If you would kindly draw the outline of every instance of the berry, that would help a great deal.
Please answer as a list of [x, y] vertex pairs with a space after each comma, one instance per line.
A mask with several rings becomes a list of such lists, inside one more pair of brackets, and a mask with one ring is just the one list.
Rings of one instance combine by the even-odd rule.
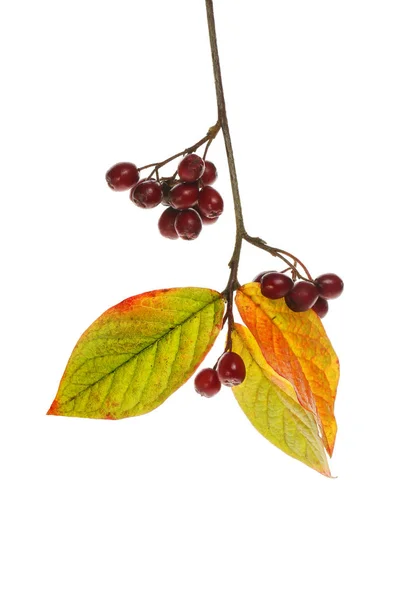
[[202, 222], [200, 216], [194, 209], [190, 208], [179, 212], [175, 220], [175, 228], [177, 233], [179, 237], [185, 240], [192, 240], [197, 238], [200, 233], [202, 229]]
[[230, 387], [238, 385], [244, 381], [246, 374], [246, 370], [245, 365], [241, 357], [236, 352], [225, 352], [218, 361], [217, 370], [218, 376], [222, 384]]
[[218, 174], [215, 164], [210, 161], [205, 160], [205, 169], [203, 174], [201, 178], [203, 184], [206, 185], [212, 185], [216, 180], [218, 176]]
[[169, 239], [178, 239], [178, 235], [175, 228], [175, 221], [179, 211], [171, 207], [164, 210], [159, 219], [158, 223], [158, 227], [161, 235]]
[[306, 281], [299, 281], [294, 284], [292, 289], [285, 297], [286, 304], [293, 312], [302, 312], [311, 308], [316, 301], [319, 295], [318, 289], [312, 282]]
[[329, 306], [327, 300], [321, 297], [320, 296], [312, 307], [312, 309], [321, 319], [326, 316], [327, 312], [328, 314]]
[[170, 202], [173, 207], [177, 209], [184, 209], [193, 207], [197, 202], [199, 193], [197, 184], [190, 184], [180, 183], [173, 187], [170, 193]]
[[259, 273], [259, 274], [251, 281], [260, 283], [263, 276], [269, 273], [276, 273], [276, 271], [271, 270], [269, 271], [264, 271]]
[[198, 206], [200, 213], [206, 217], [210, 218], [214, 218], [219, 216], [222, 214], [224, 205], [223, 200], [219, 193], [215, 189], [210, 186], [206, 186], [199, 192], [198, 202]]
[[315, 283], [319, 291], [320, 296], [325, 299], [334, 299], [340, 296], [343, 291], [344, 285], [342, 279], [335, 274], [329, 273], [320, 276], [315, 279]]
[[217, 373], [213, 368], [207, 368], [200, 371], [195, 378], [194, 383], [196, 392], [203, 396], [210, 398], [215, 395], [220, 391], [221, 387], [221, 383]]
[[270, 299], [277, 299], [282, 298], [293, 288], [294, 284], [293, 280], [288, 276], [282, 273], [272, 272], [266, 274], [262, 276], [261, 281], [261, 291], [262, 295]]
[[134, 164], [127, 162], [122, 162], [116, 164], [106, 172], [106, 180], [109, 187], [115, 191], [125, 191], [133, 187], [139, 180], [139, 172], [137, 168]]
[[142, 208], [153, 208], [157, 206], [161, 203], [162, 197], [162, 188], [160, 183], [156, 181], [152, 180], [145, 180], [140, 182], [131, 190], [130, 195], [131, 200], [138, 206]]
[[195, 154], [189, 154], [181, 160], [178, 166], [178, 175], [182, 181], [191, 183], [197, 181], [203, 175], [205, 168], [205, 164], [203, 159], [199, 156]]

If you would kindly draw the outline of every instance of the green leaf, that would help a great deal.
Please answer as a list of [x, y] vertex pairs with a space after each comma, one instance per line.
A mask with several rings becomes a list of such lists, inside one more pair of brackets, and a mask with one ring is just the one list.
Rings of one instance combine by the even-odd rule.
[[232, 338], [232, 350], [241, 356], [246, 366], [246, 378], [242, 384], [232, 388], [234, 394], [240, 406], [250, 421], [259, 432], [273, 444], [287, 454], [325, 475], [330, 477], [330, 472], [324, 448], [314, 417], [298, 403], [296, 394], [292, 385], [272, 369], [265, 360], [256, 340], [247, 328], [235, 323]]
[[219, 292], [201, 288], [176, 288], [149, 292], [129, 298], [108, 310], [95, 321], [81, 337], [73, 351], [48, 414], [80, 417], [117, 419], [144, 414], [156, 408], [191, 376], [211, 348], [222, 326], [224, 300]]

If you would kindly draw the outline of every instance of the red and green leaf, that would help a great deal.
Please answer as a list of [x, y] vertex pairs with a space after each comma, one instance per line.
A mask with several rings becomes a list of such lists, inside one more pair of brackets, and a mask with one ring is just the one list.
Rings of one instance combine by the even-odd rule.
[[232, 350], [241, 356], [246, 366], [246, 378], [242, 384], [232, 388], [234, 394], [241, 408], [254, 426], [262, 435], [283, 452], [325, 475], [330, 477], [330, 472], [323, 444], [313, 415], [299, 404], [293, 387], [289, 382], [278, 375], [266, 361], [256, 340], [247, 328], [239, 324], [235, 324], [232, 334]]
[[224, 299], [217, 291], [200, 288], [177, 288], [150, 292], [129, 298], [109, 309], [94, 322], [81, 337], [73, 351], [48, 414], [68, 416], [110, 419], [117, 419], [144, 414], [158, 407], [191, 376], [211, 348], [222, 326]]
[[243, 286], [237, 291], [236, 302], [241, 316], [255, 338], [267, 362], [274, 371], [293, 385], [299, 403], [307, 410], [313, 413], [322, 432], [324, 443], [330, 456], [333, 452], [337, 427], [334, 415], [334, 405], [339, 377], [339, 362], [319, 317], [311, 310], [301, 313], [295, 313], [288, 308], [284, 300], [270, 300], [261, 295], [259, 283], [251, 283]]

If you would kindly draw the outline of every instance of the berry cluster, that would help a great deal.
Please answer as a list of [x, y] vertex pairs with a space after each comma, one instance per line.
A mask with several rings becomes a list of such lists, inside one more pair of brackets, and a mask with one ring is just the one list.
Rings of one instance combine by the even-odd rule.
[[106, 180], [109, 186], [116, 191], [123, 191], [130, 190], [130, 198], [134, 204], [142, 208], [153, 208], [161, 204], [167, 207], [161, 215], [158, 222], [160, 234], [169, 239], [177, 239], [192, 240], [198, 237], [204, 225], [215, 223], [223, 211], [224, 205], [223, 200], [219, 193], [211, 185], [217, 180], [217, 170], [214, 164], [193, 153], [189, 153], [179, 163], [177, 171], [178, 178], [159, 178], [156, 168], [157, 179], [150, 177], [140, 181], [139, 170], [133, 163], [119, 163], [113, 166], [106, 174]]
[[230, 387], [242, 384], [246, 376], [246, 370], [245, 365], [241, 357], [236, 352], [225, 352], [220, 358], [215, 369], [211, 368], [207, 368], [200, 371], [197, 375], [194, 382], [196, 392], [205, 397], [211, 397], [217, 394], [221, 388], [221, 384]]
[[266, 297], [270, 299], [275, 299], [284, 298], [287, 305], [293, 312], [303, 312], [311, 308], [322, 319], [327, 313], [329, 308], [327, 300], [333, 299], [339, 297], [343, 290], [344, 286], [343, 282], [336, 274], [330, 273], [319, 276], [313, 281], [302, 280], [294, 282], [292, 278], [285, 274], [274, 271], [265, 271], [256, 276], [253, 281], [260, 283], [261, 293]]

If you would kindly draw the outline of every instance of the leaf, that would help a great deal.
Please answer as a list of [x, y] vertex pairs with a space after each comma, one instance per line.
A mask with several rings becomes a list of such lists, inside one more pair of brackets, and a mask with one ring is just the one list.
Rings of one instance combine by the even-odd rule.
[[313, 413], [321, 429], [325, 446], [330, 456], [333, 452], [337, 428], [334, 412], [334, 406], [339, 376], [339, 362], [319, 317], [311, 310], [301, 313], [295, 313], [288, 308], [284, 300], [270, 300], [261, 295], [259, 283], [251, 283], [243, 286], [237, 291], [236, 302], [240, 313], [244, 321], [256, 339], [268, 364], [280, 375], [289, 381], [295, 389], [299, 403], [305, 408]]
[[235, 324], [232, 336], [232, 349], [242, 357], [246, 367], [246, 378], [242, 384], [232, 388], [234, 394], [240, 406], [255, 428], [267, 439], [285, 453], [312, 468], [325, 475], [330, 477], [330, 472], [323, 444], [313, 415], [307, 411], [298, 403], [295, 391], [290, 383], [278, 375], [267, 363], [256, 340], [247, 328], [239, 324]]
[[61, 381], [58, 392], [48, 414], [83, 417], [117, 419], [144, 414], [156, 408], [191, 376], [212, 346], [222, 326], [224, 300], [218, 292], [201, 288], [176, 288], [149, 292], [129, 298], [109, 309], [94, 322], [81, 337], [73, 351]]

